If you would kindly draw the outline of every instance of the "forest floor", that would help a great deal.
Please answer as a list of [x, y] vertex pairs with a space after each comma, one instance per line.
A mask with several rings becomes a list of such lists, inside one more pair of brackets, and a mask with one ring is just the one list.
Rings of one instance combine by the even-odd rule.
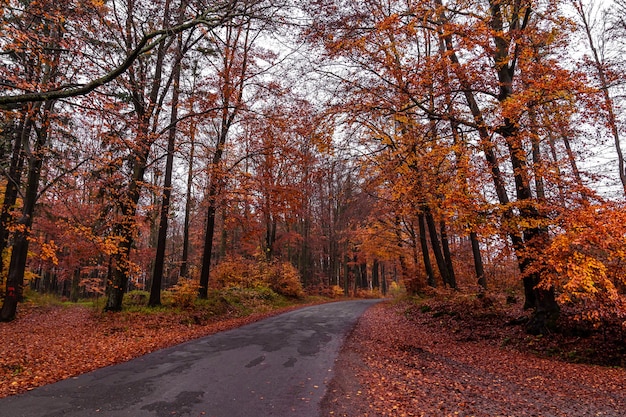
[[626, 347], [621, 334], [586, 333], [584, 337], [560, 333], [536, 337], [525, 334], [521, 325], [510, 325], [524, 313], [520, 306], [493, 303], [471, 297], [452, 300], [430, 299], [424, 302], [390, 302], [378, 304], [366, 312], [345, 342], [336, 365], [335, 373], [322, 404], [323, 416], [478, 416], [608, 416], [613, 417], [626, 416]]
[[[329, 384], [322, 406], [323, 416], [626, 416], [626, 350], [622, 334], [605, 334], [527, 336], [520, 325], [509, 325], [511, 321], [524, 314], [520, 306], [463, 296], [454, 299], [438, 297], [415, 301], [390, 301], [378, 304], [366, 312], [346, 341], [338, 359], [334, 378]], [[10, 323], [0, 323], [0, 398], [136, 357], [149, 352], [219, 331], [232, 328], [301, 306], [270, 308], [242, 317], [236, 312], [209, 317], [192, 310], [144, 310], [105, 314], [91, 307], [58, 305], [36, 306], [26, 304], [21, 307], [18, 319]]]

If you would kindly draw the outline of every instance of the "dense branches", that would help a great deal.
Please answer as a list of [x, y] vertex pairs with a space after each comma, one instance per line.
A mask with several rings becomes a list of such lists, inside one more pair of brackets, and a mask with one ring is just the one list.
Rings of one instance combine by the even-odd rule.
[[[602, 319], [623, 315], [622, 224], [610, 218], [622, 208], [623, 191], [616, 199], [613, 187], [623, 173], [620, 143], [623, 69], [617, 53], [606, 59], [604, 46], [618, 45], [624, 33], [619, 1], [607, 13], [606, 31], [597, 31], [583, 1], [455, 0], [277, 2], [233, 0], [207, 3], [187, 0], [61, 2], [16, 0], [3, 3], [0, 24], [6, 34], [0, 42], [0, 156], [5, 176], [0, 248], [12, 247], [5, 296], [11, 304], [3, 318], [11, 320], [25, 282], [35, 289], [65, 291], [59, 283], [71, 281], [74, 295], [107, 292], [107, 310], [120, 310], [126, 290], [152, 288], [151, 305], [160, 304], [160, 291], [183, 279], [204, 299], [214, 286], [240, 284], [244, 278], [212, 280], [217, 268], [222, 276], [256, 261], [258, 271], [287, 271], [292, 280], [295, 266], [304, 285], [322, 291], [352, 293], [403, 286], [412, 294], [429, 286], [482, 292], [508, 277], [524, 291], [526, 306], [535, 312], [529, 330], [542, 333], [553, 326], [560, 305], [594, 306]], [[606, 139], [612, 142], [619, 173], [592, 165]], [[588, 54], [580, 58], [569, 53], [574, 35], [587, 39]], [[595, 219], [604, 240], [587, 239]], [[566, 10], [577, 11], [576, 20], [567, 19]], [[27, 257], [29, 242], [37, 255]]]

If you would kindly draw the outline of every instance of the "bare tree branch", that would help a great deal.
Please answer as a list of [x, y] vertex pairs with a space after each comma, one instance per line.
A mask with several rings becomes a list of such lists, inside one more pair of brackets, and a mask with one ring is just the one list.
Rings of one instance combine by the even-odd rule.
[[18, 108], [27, 103], [68, 98], [85, 95], [102, 86], [111, 82], [128, 70], [139, 57], [155, 48], [164, 38], [168, 38], [191, 28], [202, 25], [206, 26], [209, 30], [216, 28], [226, 23], [235, 17], [244, 13], [237, 8], [237, 1], [230, 1], [223, 5], [204, 12], [193, 19], [175, 26], [158, 30], [144, 35], [135, 47], [129, 53], [121, 64], [106, 74], [86, 84], [67, 86], [52, 90], [12, 95], [0, 96], [0, 109], [9, 109]]

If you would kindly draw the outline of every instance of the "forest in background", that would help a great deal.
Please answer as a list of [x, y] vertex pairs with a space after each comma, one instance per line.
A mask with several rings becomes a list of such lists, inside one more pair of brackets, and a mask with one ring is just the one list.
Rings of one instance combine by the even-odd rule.
[[526, 330], [537, 334], [553, 328], [562, 306], [573, 306], [580, 318], [598, 326], [626, 324], [626, 215], [623, 209], [626, 175], [621, 147], [626, 3], [573, 0], [344, 1], [178, 0], [51, 1], [1, 0], [0, 5], [0, 161], [3, 173], [0, 242], [2, 257], [2, 320], [13, 320], [25, 285], [37, 291], [58, 293], [71, 299], [104, 294], [108, 311], [120, 311], [124, 294], [133, 288], [150, 291], [149, 305], [159, 305], [162, 289], [186, 282], [196, 286], [201, 299], [214, 287], [266, 285], [282, 293], [381, 291], [394, 283], [413, 295], [429, 287], [445, 287], [475, 293], [494, 288], [511, 291], [523, 288], [524, 306], [534, 312]]

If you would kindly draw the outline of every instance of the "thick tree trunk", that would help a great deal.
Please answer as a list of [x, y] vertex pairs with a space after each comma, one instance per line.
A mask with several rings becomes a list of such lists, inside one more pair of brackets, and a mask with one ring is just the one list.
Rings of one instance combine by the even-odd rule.
[[[541, 240], [538, 228], [524, 231], [513, 230], [509, 232], [522, 274], [526, 276], [524, 284], [526, 298], [525, 305], [530, 308], [535, 308], [535, 318], [541, 323], [536, 323], [536, 328], [544, 328], [555, 321], [546, 317], [558, 317], [559, 308], [555, 300], [553, 288], [548, 289], [538, 288], [539, 277], [535, 274], [529, 276], [527, 269], [532, 261], [532, 250], [539, 250], [538, 246], [530, 247], [537, 244]], [[511, 221], [514, 215], [509, 207], [509, 200], [492, 141], [481, 111], [475, 98], [471, 84], [463, 71], [454, 48], [451, 34], [443, 32], [443, 24], [447, 21], [442, 8], [438, 17], [442, 27], [440, 32], [445, 44], [447, 53], [459, 80], [470, 110], [477, 125], [486, 159], [489, 166], [499, 202], [505, 209], [504, 218]], [[518, 49], [513, 47], [513, 57], [510, 40], [506, 35], [501, 8], [502, 2], [490, 0], [490, 18], [489, 23], [492, 29], [494, 44], [493, 56], [495, 61], [499, 85], [498, 100], [503, 103], [513, 95], [513, 81]], [[538, 220], [538, 215], [532, 197], [528, 180], [524, 149], [521, 145], [516, 124], [508, 118], [496, 131], [506, 140], [513, 169], [518, 201], [524, 204], [519, 215], [521, 224]], [[521, 30], [525, 28], [531, 13], [531, 8], [518, 7], [510, 17], [511, 21], [506, 24], [512, 29]], [[437, 0], [436, 4], [441, 7], [441, 1]]]
[[379, 269], [380, 267], [378, 259], [374, 259], [372, 263], [372, 275], [371, 273], [372, 279], [372, 285], [373, 289], [381, 289], [380, 284], [379, 273]]
[[[24, 274], [26, 263], [29, 243], [27, 232], [17, 231], [14, 236], [13, 250], [9, 267], [9, 273], [7, 279], [5, 298], [0, 313], [0, 321], [11, 321], [16, 317], [18, 302], [22, 299], [23, 290]], [[28, 222], [25, 218], [17, 223], [22, 226], [26, 226]]]
[[440, 224], [441, 236], [442, 246], [444, 258], [448, 275], [448, 283], [451, 288], [456, 289], [457, 286], [453, 263], [448, 240], [445, 223], [443, 220]]
[[[116, 312], [122, 310], [122, 306], [123, 296], [127, 289], [129, 280], [131, 251], [135, 240], [136, 224], [135, 218], [140, 195], [140, 186], [144, 177], [149, 150], [149, 146], [144, 143], [142, 152], [133, 162], [133, 174], [126, 194], [123, 201], [119, 201], [122, 220], [116, 226], [116, 235], [120, 237], [121, 241], [118, 252], [113, 256], [114, 264], [114, 268], [111, 278], [107, 283], [106, 290], [107, 300], [104, 310]], [[138, 135], [138, 140], [147, 137], [147, 132]]]
[[438, 269], [443, 281], [444, 285], [450, 285], [450, 279], [447, 266], [444, 257], [441, 247], [438, 234], [436, 225], [434, 219], [430, 210], [426, 205], [423, 208], [427, 226], [428, 228], [431, 245], [432, 250], [437, 264]]
[[207, 210], [207, 217], [206, 222], [204, 246], [202, 258], [202, 268], [200, 278], [199, 298], [204, 299], [208, 299], [208, 289], [210, 270], [210, 265], [212, 254], [212, 250], [215, 227], [215, 219], [216, 215], [215, 198], [216, 192], [214, 191], [209, 194], [209, 206]]
[[29, 239], [38, 192], [43, 160], [43, 149], [48, 139], [47, 115], [52, 111], [53, 102], [47, 102], [44, 106], [44, 121], [41, 129], [36, 129], [36, 138], [35, 146], [29, 158], [27, 184], [23, 199], [22, 217], [17, 221], [17, 227], [13, 239], [13, 244], [6, 285], [6, 292], [4, 302], [0, 314], [0, 321], [12, 321], [16, 315], [18, 302], [22, 300], [25, 270], [28, 255]]
[[80, 281], [81, 271], [80, 267], [77, 267], [74, 272], [72, 278], [70, 296], [70, 301], [76, 303], [74, 302], [78, 302], [80, 293]]
[[29, 140], [32, 130], [32, 120], [27, 111], [19, 125], [19, 127], [14, 135], [11, 159], [0, 216], [0, 271], [4, 270], [3, 259], [2, 255], [7, 247], [9, 236], [9, 229], [11, 218], [11, 213], [17, 201], [18, 192], [21, 182], [22, 171], [25, 158], [22, 148], [22, 144]]
[[[106, 286], [106, 294], [107, 300], [103, 311], [118, 312], [122, 310], [123, 297], [126, 291], [128, 285], [130, 269], [130, 255], [132, 244], [134, 240], [133, 233], [134, 228], [132, 224], [123, 224], [118, 232], [120, 237], [124, 240], [120, 243], [118, 253], [112, 256], [113, 260], [112, 264], [113, 268]], [[125, 216], [125, 218], [133, 218]]]
[[487, 283], [485, 275], [479, 243], [478, 237], [475, 232], [470, 232], [470, 238], [474, 263], [475, 270], [478, 284], [482, 289], [487, 290]]
[[[528, 273], [527, 269], [537, 255], [543, 248], [548, 240], [547, 231], [537, 227], [524, 229], [523, 236], [523, 243], [516, 251], [522, 274], [525, 276], [524, 285], [527, 297], [532, 294], [535, 298], [526, 300], [527, 305], [534, 303], [535, 313], [527, 329], [530, 332], [541, 332], [549, 330], [555, 326], [560, 310], [555, 298], [554, 288], [545, 288], [538, 286], [540, 282], [540, 277], [538, 273]], [[515, 121], [505, 117], [503, 124], [498, 131], [506, 141], [513, 170], [516, 189], [517, 200], [525, 203], [520, 209], [520, 218], [525, 222], [533, 223], [539, 221], [541, 216], [532, 195], [526, 160], [526, 154], [519, 137], [519, 128]], [[513, 94], [513, 80], [515, 72], [516, 55], [511, 56], [510, 41], [504, 35], [504, 24], [500, 1], [490, 0], [491, 16], [490, 24], [493, 30], [493, 35], [495, 46], [494, 54], [500, 87], [499, 102], [506, 102]], [[531, 13], [529, 5], [523, 13], [521, 9], [517, 10], [517, 14], [511, 16], [510, 28], [525, 28]], [[516, 48], [514, 54], [518, 53]]]

